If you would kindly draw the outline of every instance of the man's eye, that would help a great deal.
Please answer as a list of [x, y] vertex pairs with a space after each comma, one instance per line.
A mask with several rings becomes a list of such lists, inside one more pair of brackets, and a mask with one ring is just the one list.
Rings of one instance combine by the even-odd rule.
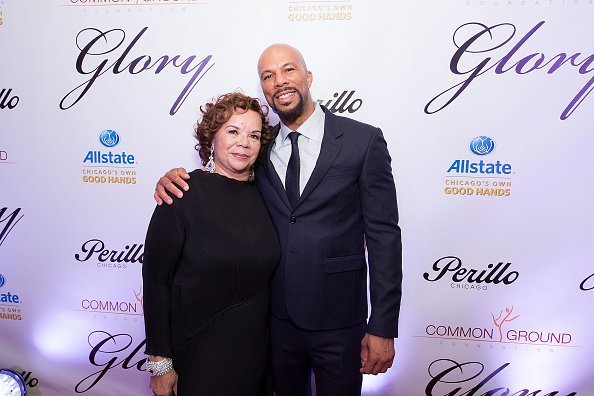
[[272, 77], [272, 75], [268, 74], [270, 75], [267, 75], [263, 76], [262, 80], [266, 80]]

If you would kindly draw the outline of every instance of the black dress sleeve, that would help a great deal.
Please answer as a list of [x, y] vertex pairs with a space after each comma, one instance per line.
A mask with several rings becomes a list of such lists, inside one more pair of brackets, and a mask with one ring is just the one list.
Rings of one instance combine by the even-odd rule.
[[157, 206], [151, 218], [146, 237], [142, 274], [143, 278], [143, 302], [146, 339], [146, 354], [168, 357], [172, 357], [171, 332], [171, 284], [176, 269], [179, 265], [182, 255], [186, 231], [182, 217], [183, 202], [176, 200], [172, 206], [167, 205]]

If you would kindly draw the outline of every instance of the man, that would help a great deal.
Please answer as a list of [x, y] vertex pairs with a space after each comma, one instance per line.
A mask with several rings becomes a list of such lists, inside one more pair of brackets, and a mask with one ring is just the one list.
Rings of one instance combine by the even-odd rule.
[[[274, 44], [263, 51], [258, 62], [258, 71], [263, 92], [269, 105], [279, 116], [281, 123], [275, 128], [276, 138], [265, 150], [255, 177], [276, 227], [281, 244], [282, 257], [272, 282], [272, 360], [274, 384], [277, 396], [310, 394], [309, 379], [313, 369], [317, 395], [361, 395], [362, 374], [381, 374], [392, 366], [401, 294], [401, 237], [398, 219], [396, 196], [387, 146], [380, 129], [350, 119], [337, 116], [313, 102], [310, 91], [313, 77], [299, 51], [285, 44]], [[157, 202], [162, 203], [161, 198], [170, 203], [165, 188], [181, 197], [181, 193], [171, 182], [187, 190], [185, 169], [175, 169], [159, 180], [155, 195]], [[365, 246], [368, 254], [371, 306], [371, 313], [367, 322], [367, 299]]]

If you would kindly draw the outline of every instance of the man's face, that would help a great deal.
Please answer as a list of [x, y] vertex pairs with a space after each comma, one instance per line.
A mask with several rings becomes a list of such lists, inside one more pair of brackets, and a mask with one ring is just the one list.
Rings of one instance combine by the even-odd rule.
[[283, 120], [294, 121], [304, 114], [305, 109], [312, 100], [309, 89], [312, 81], [311, 72], [307, 71], [302, 58], [295, 50], [287, 46], [278, 45], [270, 47], [263, 52], [258, 63], [258, 69], [262, 90], [269, 105], [279, 116]]

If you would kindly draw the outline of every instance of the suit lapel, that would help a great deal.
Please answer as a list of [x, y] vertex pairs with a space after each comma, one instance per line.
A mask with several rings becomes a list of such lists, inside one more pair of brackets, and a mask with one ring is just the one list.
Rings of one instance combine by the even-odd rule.
[[322, 141], [321, 150], [317, 161], [311, 176], [302, 193], [297, 207], [303, 202], [304, 202], [321, 181], [334, 162], [340, 151], [342, 146], [342, 144], [338, 138], [343, 134], [335, 125], [335, 116], [329, 111], [322, 106], [325, 113], [324, 135]]

